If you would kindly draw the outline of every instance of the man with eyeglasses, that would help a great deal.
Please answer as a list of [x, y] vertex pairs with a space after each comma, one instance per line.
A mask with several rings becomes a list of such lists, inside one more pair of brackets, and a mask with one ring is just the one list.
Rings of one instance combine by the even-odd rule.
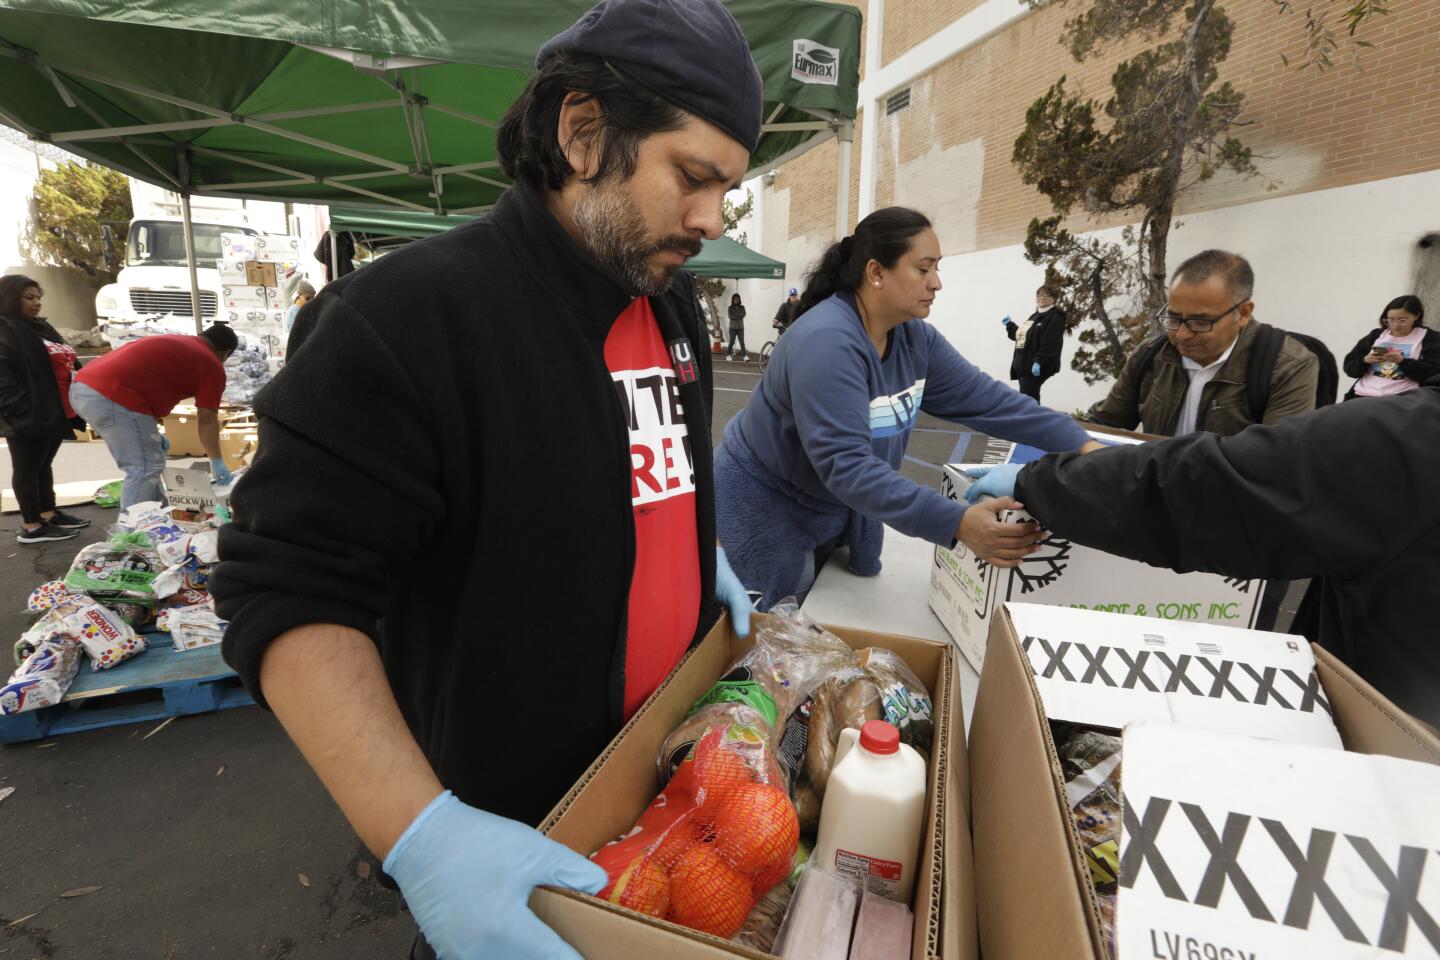
[[1254, 271], [1244, 257], [1221, 250], [1206, 250], [1184, 261], [1173, 274], [1167, 305], [1156, 315], [1165, 335], [1147, 341], [1131, 355], [1108, 396], [1086, 414], [1087, 421], [1167, 436], [1179, 436], [1202, 430], [1228, 437], [1255, 423], [1273, 424], [1284, 417], [1315, 409], [1320, 364], [1309, 350], [1291, 337], [1284, 337], [1269, 376], [1261, 410], [1252, 410], [1247, 397], [1247, 378], [1252, 368], [1250, 354], [1261, 326], [1254, 318]]

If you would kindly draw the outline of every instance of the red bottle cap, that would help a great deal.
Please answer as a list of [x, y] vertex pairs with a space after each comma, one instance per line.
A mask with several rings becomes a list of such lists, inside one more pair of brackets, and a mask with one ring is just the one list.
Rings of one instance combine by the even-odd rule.
[[865, 723], [861, 729], [859, 742], [862, 747], [875, 754], [888, 755], [898, 752], [900, 741], [899, 730], [887, 721], [879, 720], [872, 720]]

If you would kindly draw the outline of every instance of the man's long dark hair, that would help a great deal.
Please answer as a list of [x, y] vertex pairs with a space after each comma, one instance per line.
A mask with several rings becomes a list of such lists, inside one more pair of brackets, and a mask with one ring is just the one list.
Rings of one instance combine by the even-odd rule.
[[576, 53], [556, 54], [541, 67], [503, 117], [497, 132], [497, 154], [502, 170], [514, 181], [524, 181], [533, 187], [559, 190], [574, 172], [557, 137], [560, 110], [567, 93], [580, 92], [599, 102], [603, 114], [577, 131], [576, 138], [599, 137], [600, 160], [595, 173], [586, 182], [601, 182], [614, 172], [627, 180], [635, 171], [639, 144], [650, 134], [678, 129], [686, 118], [685, 112], [628, 77], [602, 58]]
[[888, 207], [875, 211], [859, 222], [852, 237], [831, 245], [806, 277], [806, 284], [797, 309], [797, 317], [838, 291], [858, 289], [863, 282], [865, 267], [870, 260], [875, 260], [887, 269], [892, 269], [911, 246], [915, 236], [931, 226], [930, 220], [917, 211], [902, 207]]
[[40, 284], [32, 278], [22, 275], [11, 275], [0, 278], [0, 316], [19, 318], [25, 318], [20, 305], [24, 292], [31, 287], [41, 289]]

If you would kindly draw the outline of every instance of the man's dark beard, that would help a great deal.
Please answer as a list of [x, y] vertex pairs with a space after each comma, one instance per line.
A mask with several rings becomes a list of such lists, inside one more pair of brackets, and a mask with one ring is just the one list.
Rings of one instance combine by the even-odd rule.
[[663, 251], [672, 250], [690, 256], [698, 254], [702, 246], [699, 240], [681, 235], [666, 238], [657, 243], [649, 240], [644, 222], [629, 192], [616, 186], [597, 186], [581, 197], [573, 211], [573, 220], [588, 253], [617, 277], [637, 296], [650, 296], [664, 293], [670, 286], [678, 266], [669, 264], [657, 271], [651, 269], [650, 258]]

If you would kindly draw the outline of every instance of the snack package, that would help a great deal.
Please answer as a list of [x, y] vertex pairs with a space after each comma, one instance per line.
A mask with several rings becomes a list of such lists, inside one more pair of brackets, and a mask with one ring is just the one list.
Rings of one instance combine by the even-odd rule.
[[914, 922], [912, 912], [906, 904], [866, 891], [863, 895], [857, 916], [848, 960], [905, 960], [910, 957]]
[[153, 605], [155, 598], [153, 582], [161, 567], [158, 554], [145, 536], [131, 533], [115, 535], [110, 541], [91, 544], [80, 550], [64, 580], [65, 586], [74, 593], [83, 593], [102, 603], [135, 603]]
[[899, 730], [902, 742], [918, 750], [927, 761], [933, 745], [934, 723], [933, 718], [934, 708], [929, 691], [897, 654], [885, 648], [865, 648], [858, 653], [861, 669], [880, 691], [884, 718]]
[[160, 612], [157, 626], [171, 634], [175, 650], [182, 651], [221, 643], [228, 623], [220, 618], [208, 603], [195, 605], [170, 607]]
[[[737, 934], [759, 898], [791, 873], [799, 836], [798, 823], [779, 769], [766, 749], [765, 730], [748, 724], [715, 724], [700, 738], [628, 834], [600, 849], [591, 857], [611, 878], [599, 896], [631, 909], [727, 939]], [[754, 713], [749, 707], [730, 705], [731, 709]]]
[[1109, 955], [1114, 956], [1114, 910], [1117, 891], [1122, 813], [1120, 781], [1121, 740], [1119, 736], [1072, 724], [1054, 723], [1052, 729], [1064, 777], [1067, 800], [1071, 807], [1082, 849], [1086, 856], [1097, 897], [1102, 932]]
[[0, 690], [0, 715], [9, 715], [56, 705], [62, 700], [78, 672], [80, 657], [80, 645], [65, 636], [53, 634], [41, 641]]
[[53, 580], [40, 585], [33, 590], [28, 599], [26, 608], [29, 613], [41, 613], [53, 608], [58, 601], [74, 594], [62, 580]]
[[804, 871], [784, 920], [774, 948], [775, 953], [786, 960], [847, 960], [857, 903], [857, 891], [850, 881], [812, 865]]
[[132, 630], [118, 614], [87, 596], [75, 596], [60, 601], [43, 619], [52, 633], [78, 642], [89, 656], [94, 670], [107, 669], [147, 649], [146, 641]]

